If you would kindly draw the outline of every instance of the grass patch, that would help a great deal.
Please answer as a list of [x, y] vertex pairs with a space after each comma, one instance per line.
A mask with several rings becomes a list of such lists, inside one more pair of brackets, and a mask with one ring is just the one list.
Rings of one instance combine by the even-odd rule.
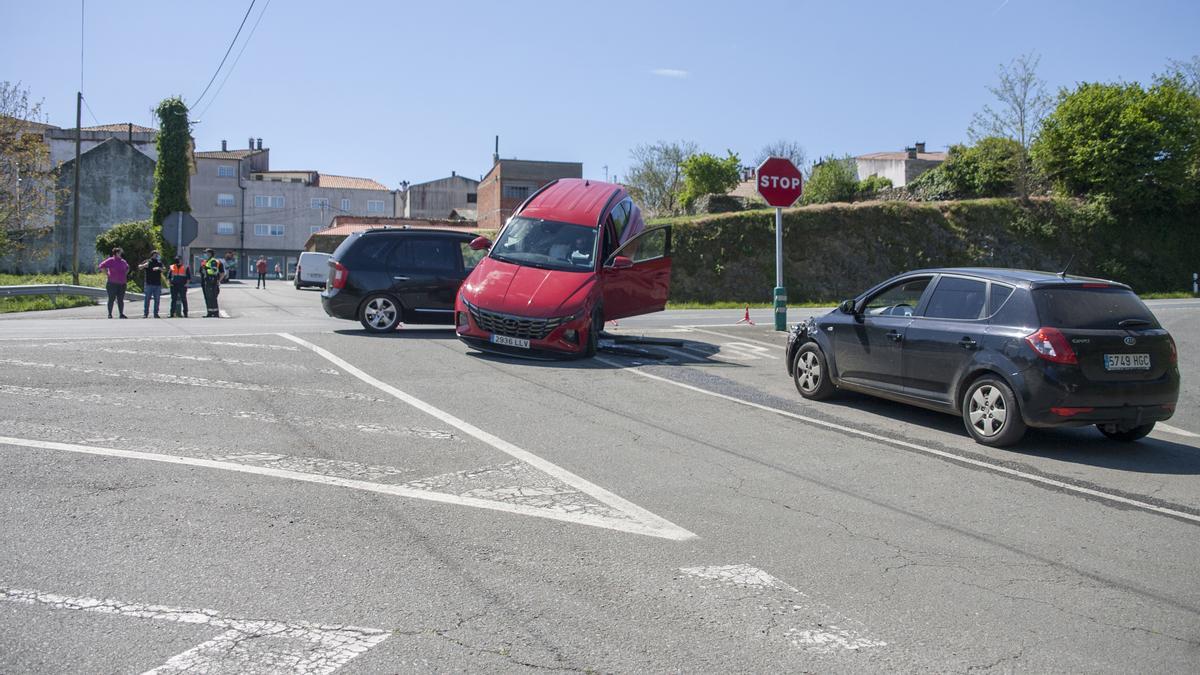
[[[0, 274], [0, 285], [62, 284], [72, 284], [72, 278], [70, 273], [62, 273], [60, 274], [46, 274], [24, 275]], [[79, 285], [91, 287], [104, 288], [106, 283], [106, 275], [102, 273], [80, 275]]]
[[1148, 293], [1140, 294], [1140, 297], [1145, 300], [1179, 299], [1191, 299], [1195, 297], [1191, 292], [1162, 292], [1160, 293]]
[[57, 296], [39, 295], [8, 298], [0, 298], [0, 314], [7, 313], [69, 308], [92, 305], [96, 303], [95, 299], [84, 296], [61, 295]]

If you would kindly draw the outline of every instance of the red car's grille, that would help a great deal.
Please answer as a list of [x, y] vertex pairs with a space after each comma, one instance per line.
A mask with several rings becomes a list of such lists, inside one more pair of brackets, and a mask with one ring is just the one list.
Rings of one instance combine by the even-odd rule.
[[468, 304], [468, 309], [474, 322], [481, 330], [500, 335], [517, 338], [535, 340], [542, 340], [570, 318], [564, 317], [544, 319], [523, 317], [485, 310]]

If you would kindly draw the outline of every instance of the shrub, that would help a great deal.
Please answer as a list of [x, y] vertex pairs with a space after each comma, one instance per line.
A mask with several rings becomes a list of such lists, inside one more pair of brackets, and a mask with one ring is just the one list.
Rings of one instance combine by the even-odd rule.
[[849, 156], [840, 158], [827, 158], [815, 164], [804, 188], [803, 204], [813, 204], [837, 202], [849, 202], [853, 200], [858, 190], [858, 182], [856, 164]]
[[166, 247], [161, 235], [161, 230], [147, 220], [122, 223], [99, 235], [96, 241], [96, 250], [104, 257], [108, 257], [115, 246], [124, 249], [124, 258], [131, 265], [130, 278], [138, 288], [143, 285], [144, 273], [137, 269], [138, 264], [148, 258], [152, 250], [164, 251]]
[[943, 164], [923, 173], [905, 186], [914, 199], [918, 201], [941, 201], [953, 199], [959, 196], [954, 184], [948, 177]]
[[868, 198], [885, 189], [891, 188], [893, 184], [890, 179], [876, 175], [872, 175], [858, 182], [857, 194], [860, 199], [864, 198]]
[[1013, 195], [1018, 177], [1027, 160], [1024, 148], [1015, 140], [999, 137], [986, 137], [973, 146], [954, 145], [950, 147], [948, 160], [941, 167], [955, 194], [971, 197], [1000, 197]]

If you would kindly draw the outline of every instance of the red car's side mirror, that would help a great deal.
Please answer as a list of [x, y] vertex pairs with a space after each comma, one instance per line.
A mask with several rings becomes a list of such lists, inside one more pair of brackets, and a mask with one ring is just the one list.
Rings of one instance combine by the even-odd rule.
[[483, 236], [479, 236], [471, 241], [469, 245], [472, 250], [488, 250], [491, 248], [492, 244], [491, 240]]
[[608, 266], [613, 269], [627, 269], [633, 267], [633, 260], [624, 256], [615, 256], [610, 262]]

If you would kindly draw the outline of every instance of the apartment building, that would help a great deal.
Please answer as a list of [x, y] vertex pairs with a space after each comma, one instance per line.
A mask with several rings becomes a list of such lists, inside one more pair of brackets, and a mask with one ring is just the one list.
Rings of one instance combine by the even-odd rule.
[[479, 181], [452, 172], [451, 176], [431, 181], [409, 185], [405, 191], [403, 214], [396, 214], [407, 218], [426, 219], [444, 219], [451, 218], [453, 213], [459, 214], [467, 220], [466, 215], [476, 210]]
[[268, 148], [262, 148], [262, 139], [251, 139], [246, 149], [230, 150], [224, 140], [220, 151], [195, 152], [195, 172], [191, 180], [190, 201], [193, 215], [199, 223], [199, 236], [190, 246], [193, 264], [205, 248], [213, 248], [218, 255], [232, 261], [238, 277], [247, 277], [254, 262], [261, 256], [266, 257], [271, 271], [277, 265], [288, 274], [293, 273], [298, 257], [310, 235], [328, 226], [335, 215], [392, 217], [396, 215], [397, 194], [372, 179], [324, 174], [314, 170], [271, 170]]
[[478, 185], [478, 224], [481, 229], [496, 230], [500, 229], [520, 204], [535, 191], [556, 178], [582, 178], [582, 163], [574, 162], [541, 161], [510, 159], [502, 159], [495, 155], [493, 167]]

